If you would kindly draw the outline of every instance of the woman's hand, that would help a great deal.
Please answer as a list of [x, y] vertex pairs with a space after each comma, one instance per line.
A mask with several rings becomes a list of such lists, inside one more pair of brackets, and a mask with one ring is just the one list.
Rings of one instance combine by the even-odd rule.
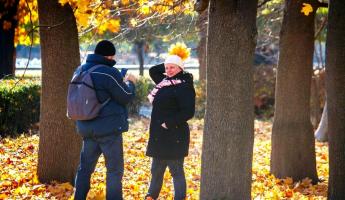
[[168, 129], [165, 123], [162, 123], [161, 125], [164, 129]]

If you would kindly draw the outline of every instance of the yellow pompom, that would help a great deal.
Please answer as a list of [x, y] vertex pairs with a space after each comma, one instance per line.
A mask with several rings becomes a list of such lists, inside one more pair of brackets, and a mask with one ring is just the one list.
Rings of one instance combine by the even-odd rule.
[[176, 44], [172, 44], [169, 49], [169, 54], [171, 55], [175, 55], [179, 56], [182, 60], [186, 60], [190, 55], [190, 48], [187, 48], [187, 47], [184, 43], [178, 42]]

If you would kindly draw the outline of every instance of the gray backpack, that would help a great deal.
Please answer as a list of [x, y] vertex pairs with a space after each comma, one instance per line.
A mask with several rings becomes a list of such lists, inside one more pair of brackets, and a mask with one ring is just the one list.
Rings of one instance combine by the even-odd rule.
[[82, 71], [81, 66], [79, 68], [73, 76], [68, 88], [67, 103], [67, 117], [73, 120], [89, 120], [94, 118], [98, 116], [100, 110], [104, 106], [109, 102], [110, 98], [103, 103], [100, 103], [97, 98], [96, 93], [90, 74], [95, 70], [104, 65], [95, 65], [86, 71]]

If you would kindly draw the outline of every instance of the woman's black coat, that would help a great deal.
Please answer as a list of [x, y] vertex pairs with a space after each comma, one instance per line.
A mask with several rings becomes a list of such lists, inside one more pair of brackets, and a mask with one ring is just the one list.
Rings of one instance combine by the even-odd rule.
[[[189, 127], [187, 121], [193, 117], [195, 110], [195, 91], [193, 85], [193, 76], [190, 74], [182, 71], [169, 79], [171, 80], [176, 79], [183, 81], [180, 84], [162, 87], [156, 94], [152, 103], [153, 107], [151, 116], [150, 131], [150, 135], [146, 155], [152, 157], [160, 159], [166, 159], [166, 160], [183, 158], [188, 155], [190, 136]], [[152, 79], [156, 84], [160, 83], [166, 77], [163, 73], [165, 72], [164, 63], [151, 68], [149, 72]], [[160, 124], [165, 123], [168, 129], [163, 128]]]

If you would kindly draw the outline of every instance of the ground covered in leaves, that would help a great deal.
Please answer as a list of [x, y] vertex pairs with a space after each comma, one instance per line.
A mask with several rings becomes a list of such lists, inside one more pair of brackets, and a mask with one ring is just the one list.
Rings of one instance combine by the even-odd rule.
[[[0, 199], [73, 199], [73, 188], [70, 184], [53, 182], [50, 184], [43, 184], [39, 182], [36, 174], [38, 146], [38, 135], [24, 135], [14, 139], [4, 138], [0, 140]], [[319, 178], [322, 181], [316, 185], [312, 185], [310, 180], [307, 178], [300, 182], [294, 182], [291, 178], [281, 179], [277, 179], [269, 173], [270, 141], [271, 122], [255, 121], [255, 138], [254, 151], [252, 195], [252, 199], [326, 199], [327, 195], [328, 167], [328, 146], [324, 143], [316, 143], [317, 166]], [[146, 145], [148, 137], [148, 125], [149, 121], [145, 119], [136, 119], [131, 121], [130, 131], [124, 134], [125, 170], [123, 181], [124, 199], [129, 200], [143, 199], [148, 188], [150, 175], [150, 158], [145, 156]], [[198, 199], [200, 184], [200, 175], [202, 134], [203, 120], [193, 120], [190, 122], [191, 130], [191, 142], [189, 155], [185, 161], [185, 170], [186, 174], [188, 199], [194, 200]], [[105, 199], [105, 173], [104, 160], [102, 156], [92, 177], [91, 191], [89, 192], [88, 199]], [[165, 200], [173, 199], [173, 186], [170, 175], [167, 171], [165, 175], [164, 185], [161, 192], [160, 199]]]

